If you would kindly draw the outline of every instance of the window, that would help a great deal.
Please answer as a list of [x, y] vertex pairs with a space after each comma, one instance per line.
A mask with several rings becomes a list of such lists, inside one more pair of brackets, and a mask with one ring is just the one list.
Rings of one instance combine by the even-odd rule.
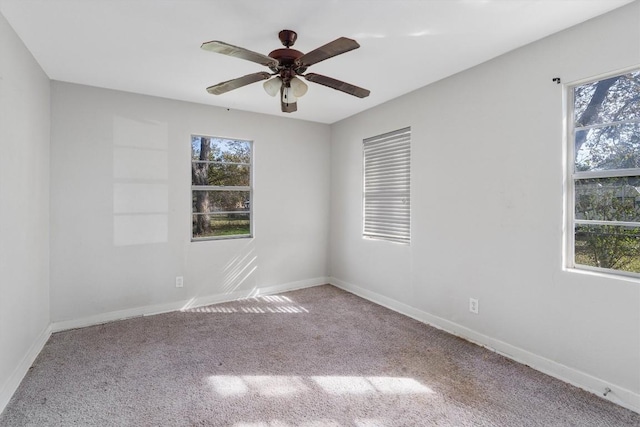
[[569, 248], [573, 252], [569, 258], [571, 267], [594, 269], [638, 276], [640, 272], [640, 70], [570, 87], [570, 150], [570, 199], [571, 231]]
[[410, 178], [411, 128], [402, 129], [363, 140], [363, 149], [364, 167], [363, 236], [368, 238], [385, 240], [408, 244], [410, 240]]
[[191, 136], [192, 160], [192, 240], [200, 240], [248, 237], [252, 237], [252, 185], [252, 143], [248, 141], [202, 136]]

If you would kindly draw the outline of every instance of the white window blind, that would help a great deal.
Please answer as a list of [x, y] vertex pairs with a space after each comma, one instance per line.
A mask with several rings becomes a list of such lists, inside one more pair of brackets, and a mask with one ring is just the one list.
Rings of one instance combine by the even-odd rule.
[[410, 180], [411, 128], [405, 128], [363, 140], [364, 175], [363, 228], [363, 237], [406, 243], [410, 243]]

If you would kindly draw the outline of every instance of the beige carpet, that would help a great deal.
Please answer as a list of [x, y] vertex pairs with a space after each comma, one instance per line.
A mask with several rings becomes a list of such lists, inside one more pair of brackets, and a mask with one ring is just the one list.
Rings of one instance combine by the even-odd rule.
[[605, 427], [640, 426], [640, 415], [625, 409], [479, 347], [327, 285], [278, 295], [135, 319], [53, 334], [0, 418], [0, 426], [225, 426], [248, 427], [322, 426], [584, 426]]

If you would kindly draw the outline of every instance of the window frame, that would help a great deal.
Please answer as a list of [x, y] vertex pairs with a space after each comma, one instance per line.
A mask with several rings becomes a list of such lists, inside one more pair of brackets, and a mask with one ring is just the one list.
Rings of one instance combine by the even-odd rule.
[[[371, 137], [366, 138], [362, 140], [362, 213], [362, 237], [367, 240], [373, 240], [384, 241], [406, 245], [410, 245], [411, 241], [411, 150], [412, 146], [411, 133], [411, 126], [407, 126], [402, 128]], [[390, 139], [385, 142], [391, 146], [398, 145], [407, 150], [407, 157], [406, 170], [401, 168], [400, 172], [406, 175], [406, 196], [401, 203], [407, 206], [406, 213], [401, 216], [400, 221], [406, 223], [406, 230], [393, 232], [388, 230], [386, 233], [381, 232], [379, 228], [377, 233], [373, 231], [375, 221], [368, 221], [367, 218], [376, 213], [367, 213], [367, 194], [372, 192], [367, 190], [368, 175], [367, 160], [367, 144], [385, 143], [384, 139]], [[390, 229], [393, 228], [400, 229], [392, 222], [382, 223], [382, 228]], [[387, 216], [387, 213], [378, 212], [378, 214]], [[390, 192], [403, 192], [396, 189]], [[399, 167], [392, 171], [394, 172], [399, 171]], [[383, 222], [378, 219], [378, 223]]]
[[600, 267], [577, 263], [575, 258], [576, 254], [575, 247], [575, 225], [602, 225], [632, 227], [640, 227], [640, 222], [594, 220], [576, 219], [576, 182], [594, 179], [640, 177], [640, 168], [614, 169], [587, 171], [576, 171], [576, 163], [575, 140], [577, 131], [628, 123], [640, 122], [627, 120], [612, 122], [607, 122], [578, 127], [575, 126], [575, 88], [586, 84], [593, 83], [610, 78], [640, 71], [640, 66], [631, 67], [572, 82], [564, 86], [565, 100], [565, 114], [566, 180], [566, 225], [565, 240], [566, 248], [564, 252], [566, 256], [565, 267], [571, 270], [594, 272], [613, 276], [640, 279], [640, 273], [617, 269]]
[[[212, 241], [219, 241], [239, 239], [250, 239], [254, 237], [254, 200], [253, 193], [254, 183], [253, 179], [254, 173], [254, 140], [229, 137], [214, 136], [194, 133], [190, 135], [190, 140], [192, 144], [194, 138], [208, 138], [211, 140], [220, 140], [235, 141], [249, 144], [249, 148], [250, 156], [249, 163], [208, 161], [194, 160], [193, 158], [192, 145], [190, 148], [190, 165], [192, 168], [194, 163], [238, 165], [248, 166], [249, 170], [249, 186], [209, 186], [195, 185], [191, 181], [190, 192], [190, 238], [191, 242]], [[193, 205], [194, 191], [200, 191], [221, 192], [226, 191], [249, 192], [249, 205], [248, 210], [238, 211], [224, 211], [209, 213], [214, 215], [225, 214], [248, 214], [249, 218], [249, 234], [242, 234], [198, 237], [194, 236], [194, 232], [193, 221], [194, 215], [207, 215], [203, 213], [194, 212]]]

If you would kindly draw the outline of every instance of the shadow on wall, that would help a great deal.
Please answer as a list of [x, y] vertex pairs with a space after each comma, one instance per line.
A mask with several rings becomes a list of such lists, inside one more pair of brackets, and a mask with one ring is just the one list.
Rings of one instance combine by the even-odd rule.
[[[261, 294], [257, 284], [258, 256], [255, 248], [254, 239], [233, 239], [233, 242], [222, 242], [229, 243], [235, 248], [231, 254], [224, 253], [225, 261], [219, 256], [215, 259], [208, 260], [212, 256], [210, 251], [197, 251], [197, 259], [191, 259], [185, 262], [189, 267], [189, 271], [193, 278], [192, 282], [196, 288], [193, 295], [187, 303], [183, 306], [182, 311], [193, 310], [197, 307], [244, 298], [256, 297]], [[200, 242], [196, 245], [207, 245], [207, 242]], [[209, 312], [202, 308], [200, 312]], [[214, 308], [208, 307], [211, 311]], [[185, 254], [190, 252], [185, 250]]]
[[168, 127], [166, 123], [115, 116], [113, 120], [113, 174], [114, 178], [113, 193], [113, 246], [124, 246], [163, 243], [168, 242]]
[[[255, 283], [255, 275], [257, 268], [257, 256], [254, 245], [253, 239], [250, 239], [246, 245], [234, 256], [225, 264], [223, 271], [223, 293], [227, 294], [231, 294], [240, 289], [245, 289], [247, 284]], [[255, 292], [256, 286], [253, 287]]]

